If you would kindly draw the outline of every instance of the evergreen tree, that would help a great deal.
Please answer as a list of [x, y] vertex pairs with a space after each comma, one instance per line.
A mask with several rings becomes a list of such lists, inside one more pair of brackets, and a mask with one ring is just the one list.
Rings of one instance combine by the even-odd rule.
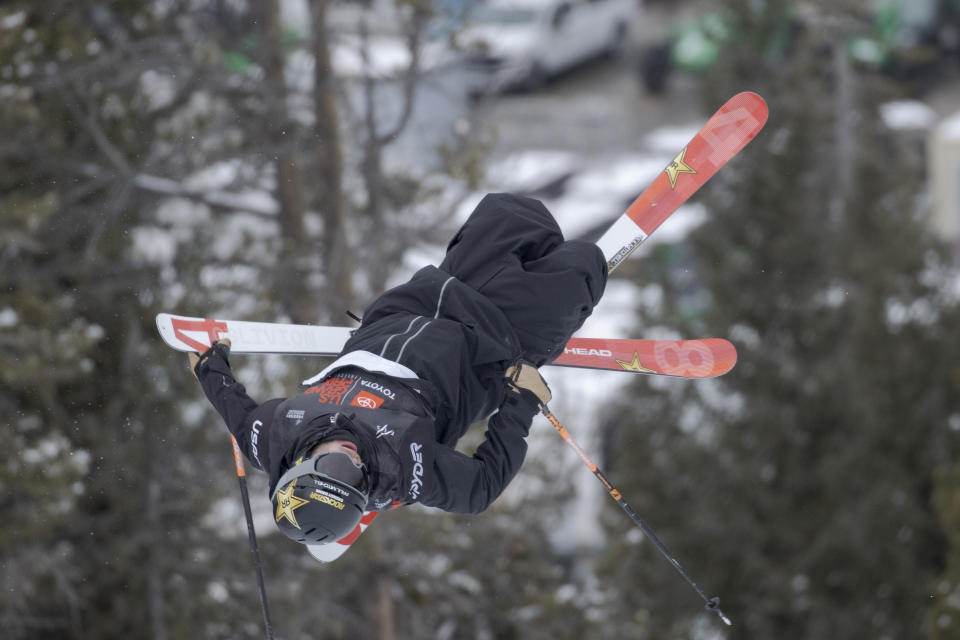
[[[734, 620], [730, 638], [914, 638], [921, 635], [933, 579], [943, 561], [946, 543], [930, 503], [933, 467], [955, 459], [957, 440], [947, 425], [957, 410], [957, 380], [949, 375], [958, 342], [950, 320], [956, 308], [945, 292], [952, 273], [925, 225], [923, 169], [879, 120], [877, 105], [895, 94], [883, 79], [849, 65], [843, 44], [858, 23], [836, 3], [821, 3], [784, 57], [765, 56], [761, 45], [790, 10], [787, 2], [729, 2], [737, 33], [703, 87], [705, 109], [712, 109], [736, 89], [754, 89], [769, 100], [771, 117], [764, 133], [699, 196], [709, 209], [709, 220], [680, 246], [660, 249], [643, 262], [639, 276], [663, 287], [662, 306], [646, 309], [644, 320], [690, 335], [725, 335], [739, 347], [738, 368], [715, 383], [639, 382], [634, 400], [615, 408], [607, 428], [610, 449], [619, 453], [607, 464], [624, 492], [709, 593], [723, 596], [723, 608]], [[610, 522], [612, 537], [619, 540], [604, 572], [622, 586], [623, 632], [642, 637], [696, 637], [716, 623], [704, 613], [695, 616], [696, 597], [647, 543], [639, 543], [625, 522]]]

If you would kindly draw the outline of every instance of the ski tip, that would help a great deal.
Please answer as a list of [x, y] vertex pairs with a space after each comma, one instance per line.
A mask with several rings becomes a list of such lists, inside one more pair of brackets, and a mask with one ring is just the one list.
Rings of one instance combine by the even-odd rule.
[[769, 108], [764, 98], [757, 93], [750, 91], [744, 91], [733, 96], [726, 104], [724, 108], [742, 108], [747, 110], [758, 122], [757, 131], [764, 126], [768, 118], [769, 114]]
[[716, 342], [714, 348], [718, 355], [716, 363], [717, 367], [711, 377], [718, 377], [730, 372], [735, 366], [738, 360], [738, 354], [736, 348], [730, 341], [720, 338], [713, 338]]
[[764, 98], [757, 93], [751, 90], [747, 90], [738, 93], [734, 95], [732, 99], [736, 99], [742, 97], [753, 100], [757, 100], [762, 103], [766, 104]]

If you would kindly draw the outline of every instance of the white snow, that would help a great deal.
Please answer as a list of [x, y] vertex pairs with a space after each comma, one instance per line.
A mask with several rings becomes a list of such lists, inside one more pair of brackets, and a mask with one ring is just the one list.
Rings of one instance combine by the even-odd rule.
[[202, 285], [209, 289], [214, 290], [235, 285], [239, 287], [248, 283], [256, 281], [260, 274], [256, 267], [239, 264], [228, 266], [207, 265], [200, 271], [200, 280]]
[[229, 160], [216, 163], [202, 170], [195, 173], [184, 181], [182, 186], [191, 191], [223, 189], [236, 180], [240, 172], [240, 162], [236, 160]]
[[181, 198], [169, 198], [158, 207], [155, 217], [157, 222], [165, 225], [176, 231], [185, 229], [189, 237], [194, 237], [196, 227], [208, 227], [212, 218], [209, 208], [205, 205], [198, 205], [189, 200]]
[[899, 100], [880, 104], [879, 111], [882, 119], [889, 128], [895, 130], [927, 130], [931, 128], [937, 119], [936, 113], [929, 105], [917, 100]]
[[742, 344], [747, 347], [754, 349], [758, 348], [762, 341], [759, 333], [756, 329], [745, 324], [735, 324], [730, 328], [729, 339], [734, 342]]
[[833, 284], [825, 290], [819, 293], [816, 297], [816, 304], [830, 308], [836, 308], [841, 306], [846, 303], [849, 298], [849, 291], [843, 285]]
[[154, 227], [139, 227], [132, 230], [130, 236], [130, 246], [129, 250], [132, 255], [145, 263], [159, 265], [170, 264], [176, 256], [178, 243], [175, 237], [164, 228]]
[[939, 316], [939, 309], [931, 300], [923, 299], [918, 299], [907, 302], [896, 299], [888, 299], [885, 305], [886, 319], [887, 323], [892, 329], [897, 330], [908, 324], [915, 324], [928, 326], [936, 322]]
[[207, 589], [207, 596], [216, 603], [226, 603], [230, 595], [226, 586], [223, 582], [217, 581], [208, 584]]
[[667, 156], [639, 154], [629, 154], [603, 160], [571, 179], [569, 186], [571, 192], [598, 195], [608, 193], [608, 197], [635, 199], [643, 190], [653, 182], [669, 161]]
[[[365, 77], [386, 78], [398, 78], [408, 69], [411, 61], [411, 54], [409, 46], [404, 38], [392, 35], [370, 35], [367, 42], [366, 59], [364, 61], [363, 41], [359, 36], [352, 34], [340, 34], [332, 49], [331, 62], [336, 75], [343, 78], [361, 78]], [[420, 72], [428, 71], [452, 60], [451, 54], [448, 48], [440, 43], [428, 42], [421, 47], [418, 65]]]
[[272, 221], [265, 223], [262, 216], [244, 213], [234, 213], [230, 218], [230, 224], [219, 228], [208, 248], [212, 256], [225, 261], [230, 259], [243, 252], [251, 254], [250, 248], [254, 241], [263, 239], [265, 230], [275, 226]]
[[448, 576], [447, 581], [452, 587], [460, 589], [474, 595], [480, 595], [483, 591], [483, 584], [465, 571], [455, 571]]
[[304, 37], [309, 34], [309, 26], [311, 22], [311, 16], [308, 0], [281, 0], [279, 5], [281, 16], [281, 20], [285, 28], [296, 30], [297, 33]]
[[364, 62], [360, 39], [356, 36], [342, 36], [332, 51], [332, 65], [337, 76], [344, 77], [362, 77], [368, 75], [376, 77], [389, 77], [397, 75], [410, 64], [410, 50], [400, 38], [372, 37], [368, 44], [368, 60]]
[[260, 189], [246, 189], [234, 193], [222, 192], [210, 192], [206, 194], [205, 201], [222, 207], [257, 213], [270, 214], [275, 214], [279, 212], [279, 205], [270, 192]]
[[694, 124], [689, 125], [662, 127], [655, 130], [646, 136], [643, 140], [644, 147], [653, 152], [659, 152], [670, 154], [670, 158], [686, 145], [697, 133], [702, 125]]
[[86, 338], [91, 341], [99, 341], [106, 337], [106, 330], [100, 325], [94, 324], [86, 326], [85, 333]]
[[68, 456], [72, 467], [79, 473], [84, 474], [88, 472], [92, 457], [88, 450], [80, 449], [69, 451]]
[[509, 155], [492, 163], [487, 169], [486, 182], [494, 186], [496, 190], [505, 192], [534, 191], [577, 170], [580, 165], [577, 155], [571, 152], [545, 149], [532, 149]]
[[944, 139], [949, 139], [953, 140], [960, 139], [960, 112], [955, 114], [944, 119], [937, 127], [937, 132], [938, 136]]
[[173, 76], [167, 75], [151, 69], [144, 72], [140, 78], [140, 91], [146, 99], [151, 110], [155, 110], [163, 108], [171, 104], [176, 96], [176, 80]]
[[9, 307], [4, 307], [0, 312], [0, 328], [5, 329], [15, 327], [19, 322], [19, 316], [15, 310]]
[[181, 182], [174, 180], [147, 174], [140, 174], [134, 177], [135, 186], [150, 192], [172, 196], [192, 196], [200, 199], [209, 204], [225, 208], [271, 215], [276, 214], [279, 210], [279, 206], [270, 193], [261, 189], [248, 189], [233, 193], [229, 192], [203, 189], [193, 190]]
[[26, 17], [26, 11], [18, 11], [20, 12], [15, 12], [0, 18], [0, 30], [11, 30], [19, 27], [24, 24]]
[[43, 438], [33, 447], [22, 451], [19, 455], [20, 460], [29, 465], [37, 465], [49, 463], [60, 458], [71, 450], [72, 445], [62, 434], [54, 433]]
[[951, 415], [948, 419], [948, 426], [950, 430], [955, 431], [960, 431], [960, 414], [955, 414]]

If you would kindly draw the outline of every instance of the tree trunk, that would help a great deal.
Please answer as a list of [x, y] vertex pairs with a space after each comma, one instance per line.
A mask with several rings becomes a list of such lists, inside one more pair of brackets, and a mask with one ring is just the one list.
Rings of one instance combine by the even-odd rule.
[[324, 222], [324, 233], [321, 245], [323, 269], [328, 281], [328, 301], [331, 306], [346, 308], [352, 300], [352, 256], [345, 230], [345, 214], [342, 193], [342, 153], [339, 132], [339, 119], [336, 100], [336, 85], [331, 63], [327, 13], [328, 0], [318, 0], [312, 4], [312, 27], [315, 64], [315, 107], [316, 111], [315, 134], [319, 143], [317, 151], [318, 185], [318, 207]]
[[[365, 212], [367, 217], [376, 224], [381, 223], [384, 207], [383, 196], [386, 186], [382, 168], [382, 156], [383, 148], [377, 127], [378, 117], [376, 107], [376, 80], [367, 72], [363, 78], [364, 123], [366, 131], [361, 171], [366, 188], [367, 198]], [[361, 42], [361, 56], [365, 70], [369, 70], [371, 65], [369, 51], [369, 29], [366, 19], [362, 18], [359, 24], [359, 31]]]
[[378, 640], [397, 640], [395, 620], [395, 612], [392, 599], [390, 593], [389, 584], [386, 578], [380, 577], [377, 582], [377, 608], [376, 617], [378, 632]]
[[261, 5], [263, 38], [262, 61], [265, 75], [267, 114], [267, 120], [270, 124], [270, 143], [277, 145], [276, 160], [276, 196], [280, 205], [279, 224], [284, 246], [274, 281], [274, 288], [284, 309], [295, 322], [317, 322], [316, 296], [303, 294], [303, 284], [309, 277], [310, 262], [305, 259], [309, 244], [304, 221], [304, 198], [297, 154], [299, 137], [296, 126], [289, 116], [287, 105], [288, 94], [285, 77], [285, 60], [279, 0], [267, 0]]
[[[158, 551], [163, 543], [159, 533], [154, 533], [152, 542], [157, 546], [147, 551], [148, 567], [146, 571], [148, 607], [152, 640], [167, 640], [168, 636], [165, 618], [166, 603], [163, 588], [163, 580], [165, 573], [157, 561]], [[151, 532], [162, 532], [160, 510], [161, 486], [154, 473], [148, 473], [148, 478], [146, 482], [147, 518]], [[153, 466], [153, 439], [144, 437], [148, 468]]]

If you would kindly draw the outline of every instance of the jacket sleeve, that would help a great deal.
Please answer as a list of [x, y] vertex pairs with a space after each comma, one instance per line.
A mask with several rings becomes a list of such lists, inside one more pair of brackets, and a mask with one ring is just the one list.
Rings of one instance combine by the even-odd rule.
[[485, 440], [471, 458], [447, 446], [438, 446], [434, 458], [434, 475], [431, 489], [424, 496], [420, 503], [452, 512], [474, 514], [484, 511], [502, 492], [518, 472], [525, 458], [527, 447], [525, 439], [528, 434], [532, 420], [539, 409], [531, 394], [517, 394], [507, 393], [507, 399], [496, 414], [490, 418]]
[[277, 407], [284, 399], [275, 399], [259, 404], [247, 395], [245, 387], [234, 379], [227, 357], [229, 352], [226, 346], [218, 343], [208, 357], [198, 365], [195, 372], [206, 396], [236, 439], [241, 450], [254, 466], [262, 471], [269, 469], [270, 454], [266, 434], [272, 422]]

